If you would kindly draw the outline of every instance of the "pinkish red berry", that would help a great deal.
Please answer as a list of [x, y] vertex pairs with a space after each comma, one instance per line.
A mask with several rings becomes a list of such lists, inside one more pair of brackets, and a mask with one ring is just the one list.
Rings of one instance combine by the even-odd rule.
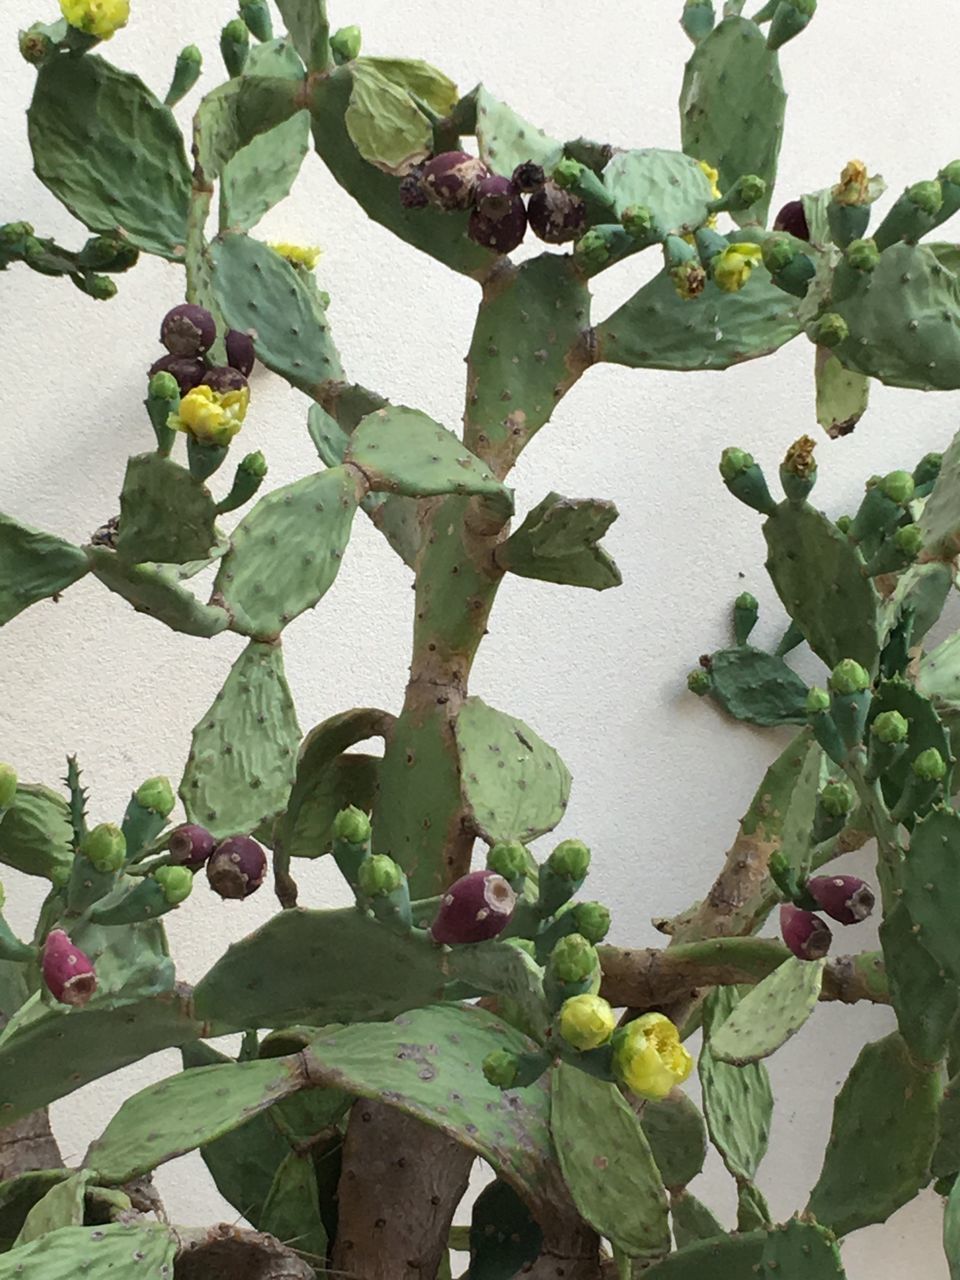
[[241, 899], [251, 895], [261, 886], [266, 875], [267, 865], [266, 854], [260, 845], [249, 836], [240, 835], [227, 838], [219, 844], [206, 864], [207, 878], [213, 890], [225, 899]]
[[434, 941], [441, 944], [453, 945], [479, 942], [497, 936], [509, 922], [516, 903], [516, 895], [508, 882], [502, 876], [488, 870], [478, 870], [462, 877], [447, 889], [430, 931]]
[[775, 231], [784, 231], [804, 241], [810, 241], [810, 232], [802, 200], [793, 200], [785, 204], [777, 214], [773, 225]]
[[783, 940], [792, 953], [800, 959], [810, 961], [822, 958], [828, 954], [832, 940], [832, 935], [828, 926], [816, 915], [795, 906], [791, 903], [784, 903], [780, 908], [780, 927]]
[[181, 865], [195, 871], [203, 867], [213, 852], [216, 845], [214, 836], [203, 827], [196, 824], [183, 824], [170, 832], [168, 850], [172, 862], [177, 865]]
[[821, 909], [833, 919], [844, 925], [859, 923], [871, 914], [875, 901], [875, 896], [871, 888], [861, 878], [846, 875], [812, 877], [806, 884], [806, 888]]
[[72, 943], [69, 937], [63, 930], [55, 929], [48, 934], [44, 944], [41, 965], [44, 983], [57, 1001], [77, 1008], [87, 1003], [97, 989], [97, 981], [93, 964], [87, 955]]

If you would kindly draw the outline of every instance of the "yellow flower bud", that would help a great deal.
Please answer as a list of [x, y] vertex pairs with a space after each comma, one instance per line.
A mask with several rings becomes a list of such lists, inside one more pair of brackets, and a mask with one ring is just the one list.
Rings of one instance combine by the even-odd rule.
[[832, 196], [839, 203], [845, 205], [862, 205], [868, 202], [869, 188], [869, 177], [866, 165], [861, 160], [852, 160], [847, 163], [842, 171], [839, 182], [832, 190]]
[[226, 446], [241, 427], [249, 402], [249, 388], [219, 393], [204, 384], [192, 390], [180, 400], [178, 411], [168, 417], [168, 427], [191, 434], [196, 440], [208, 445]]
[[270, 246], [276, 253], [294, 266], [301, 266], [308, 270], [314, 270], [324, 250], [316, 246], [301, 246], [286, 242], [271, 242]]
[[129, 0], [60, 0], [60, 8], [63, 16], [70, 26], [103, 40], [111, 38], [115, 31], [125, 26], [129, 18]]
[[718, 170], [711, 166], [705, 161], [701, 160], [697, 162], [702, 172], [704, 173], [711, 185], [711, 198], [718, 199], [722, 194], [718, 184], [719, 175]]
[[693, 1066], [693, 1059], [680, 1041], [676, 1026], [661, 1013], [647, 1013], [628, 1024], [616, 1037], [614, 1051], [613, 1068], [617, 1078], [638, 1096], [656, 1100], [664, 1099], [675, 1085], [681, 1084], [690, 1076]]
[[754, 266], [761, 261], [762, 253], [760, 246], [749, 243], [738, 243], [727, 246], [713, 261], [712, 270], [714, 282], [724, 292], [736, 292], [743, 288], [749, 280]]
[[566, 1042], [580, 1050], [589, 1050], [597, 1048], [608, 1041], [616, 1026], [616, 1017], [609, 1003], [599, 996], [583, 994], [567, 999], [562, 1005], [558, 1019], [559, 1033]]

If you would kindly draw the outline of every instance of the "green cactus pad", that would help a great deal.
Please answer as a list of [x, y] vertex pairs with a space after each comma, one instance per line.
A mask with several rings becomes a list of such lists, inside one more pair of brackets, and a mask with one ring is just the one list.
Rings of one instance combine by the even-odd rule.
[[309, 70], [325, 70], [330, 62], [329, 39], [330, 32], [325, 0], [277, 0], [277, 6], [296, 51]]
[[316, 1172], [312, 1153], [307, 1150], [303, 1152], [290, 1151], [278, 1168], [260, 1215], [260, 1229], [282, 1241], [289, 1242], [291, 1247], [308, 1260], [321, 1264], [328, 1252], [328, 1237], [322, 1220]]
[[758, 1270], [766, 1237], [766, 1231], [757, 1231], [742, 1235], [729, 1235], [688, 1245], [642, 1272], [644, 1280], [704, 1280], [708, 1277], [726, 1280], [757, 1280]]
[[189, 818], [219, 837], [254, 830], [263, 819], [280, 812], [285, 806], [294, 777], [296, 754], [301, 735], [285, 674], [281, 647], [251, 641], [236, 660], [220, 692], [193, 730], [190, 751], [178, 791]]
[[924, 545], [928, 553], [949, 561], [954, 559], [960, 549], [960, 456], [960, 432], [953, 439], [943, 456], [940, 470], [932, 490], [927, 498], [918, 522], [924, 537]]
[[711, 697], [729, 714], [738, 720], [761, 726], [807, 723], [805, 707], [807, 686], [780, 657], [743, 644], [732, 649], [718, 651], [710, 656]]
[[145, 1223], [142, 1219], [135, 1223], [115, 1223], [94, 1227], [65, 1227], [42, 1236], [30, 1244], [0, 1257], [0, 1280], [17, 1280], [21, 1277], [55, 1280], [59, 1277], [82, 1275], [88, 1280], [112, 1280], [130, 1269], [131, 1259], [136, 1259], [138, 1273], [145, 1277], [172, 1277], [175, 1258], [179, 1248], [179, 1240], [173, 1228], [157, 1223]]
[[344, 66], [313, 84], [311, 101], [314, 141], [317, 151], [337, 182], [357, 201], [371, 219], [385, 226], [397, 236], [455, 270], [468, 274], [480, 274], [494, 260], [491, 252], [473, 243], [465, 234], [468, 218], [467, 213], [446, 213], [436, 208], [406, 209], [400, 205], [398, 179], [367, 162], [356, 148], [345, 125], [345, 114], [351, 101], [353, 84], [352, 67]]
[[301, 1083], [295, 1057], [231, 1063], [196, 1068], [151, 1085], [126, 1100], [87, 1153], [83, 1164], [105, 1185], [121, 1185], [163, 1163], [218, 1138], [297, 1090]]
[[682, 1250], [688, 1246], [698, 1242], [717, 1238], [724, 1235], [723, 1227], [711, 1210], [696, 1197], [687, 1191], [672, 1192], [670, 1198], [671, 1221], [675, 1243], [678, 1250]]
[[407, 1012], [389, 1023], [359, 1024], [320, 1034], [304, 1052], [307, 1068], [313, 1076], [363, 1097], [377, 1098], [445, 1132], [487, 1160], [524, 1198], [534, 1211], [562, 1197], [558, 1173], [550, 1156], [549, 1095], [546, 1079], [520, 1091], [503, 1091], [487, 1083], [477, 1066], [492, 1051], [500, 1049], [521, 1053], [535, 1048], [528, 1039], [486, 1010], [471, 1006], [439, 1005]]
[[95, 232], [118, 233], [144, 251], [172, 259], [183, 257], [191, 181], [180, 131], [170, 110], [159, 102], [138, 77], [122, 71], [95, 55], [57, 59], [41, 68], [27, 118], [36, 175], [77, 218]]
[[456, 720], [456, 737], [460, 756], [463, 796], [477, 831], [489, 842], [516, 840], [527, 843], [553, 829], [561, 821], [568, 801], [571, 781], [569, 772], [556, 751], [541, 740], [525, 723], [492, 708], [475, 696], [467, 698]]
[[603, 590], [620, 584], [622, 579], [616, 564], [599, 542], [619, 513], [612, 502], [593, 499], [568, 499], [552, 491], [529, 512], [520, 526], [496, 550], [497, 563], [503, 568], [519, 576], [562, 584]]
[[951, 1280], [960, 1280], [960, 1193], [958, 1189], [959, 1179], [954, 1184], [945, 1206], [943, 1232], [943, 1245], [949, 1267]]
[[939, 1062], [946, 1051], [960, 1001], [955, 983], [948, 978], [921, 941], [904, 901], [898, 901], [891, 911], [886, 912], [879, 931], [885, 973], [900, 1033], [915, 1058], [920, 1062], [931, 1063]]
[[46, 1193], [30, 1210], [25, 1218], [13, 1247], [18, 1248], [31, 1243], [46, 1234], [62, 1228], [82, 1226], [84, 1221], [85, 1197], [86, 1184], [92, 1179], [89, 1171], [81, 1171], [52, 1186]]
[[596, 328], [597, 360], [636, 368], [660, 368], [670, 370], [721, 370], [774, 352], [800, 332], [796, 300], [772, 284], [764, 267], [757, 267], [744, 287], [738, 293], [725, 293], [710, 280], [700, 295], [689, 300], [679, 297], [669, 271], [660, 272]]
[[153, 452], [133, 456], [129, 460], [120, 497], [120, 525], [117, 541], [117, 555], [134, 564], [149, 561], [176, 564], [208, 558], [219, 540], [215, 527], [216, 506], [208, 489], [187, 470], [170, 459]]
[[782, 503], [763, 525], [768, 552], [766, 567], [785, 609], [801, 629], [811, 648], [831, 668], [845, 658], [854, 658], [870, 671], [875, 667], [879, 654], [878, 619], [879, 598], [872, 581], [864, 576], [862, 560], [854, 547], [823, 514], [805, 504]]
[[632, 207], [641, 206], [651, 209], [658, 233], [681, 235], [694, 230], [706, 220], [712, 195], [710, 181], [697, 162], [681, 152], [654, 149], [620, 151], [612, 157], [603, 172], [603, 183], [614, 198], [617, 216]]
[[637, 1116], [615, 1085], [595, 1078], [569, 1064], [561, 1062], [554, 1072], [551, 1123], [553, 1139], [564, 1178], [579, 1212], [594, 1229], [632, 1257], [656, 1257], [670, 1249], [667, 1200], [660, 1174]]
[[[161, 923], [155, 920], [143, 920], [123, 928], [107, 927], [88, 922], [73, 926], [70, 936], [97, 966], [98, 990], [87, 1010], [100, 1006], [168, 994], [174, 989], [174, 967]], [[46, 1010], [44, 1016], [63, 1017], [70, 1015], [65, 1007], [56, 1006]], [[132, 887], [136, 881], [131, 877], [120, 880], [121, 885]], [[18, 1030], [19, 1011], [8, 1027]], [[23, 1025], [32, 1025], [32, 1017], [28, 1016]]]
[[769, 1226], [772, 1220], [765, 1198], [757, 1186], [749, 1180], [739, 1180], [737, 1190], [737, 1230], [742, 1233]]
[[542, 1232], [522, 1200], [508, 1183], [497, 1179], [483, 1189], [474, 1202], [469, 1233], [470, 1273], [476, 1280], [509, 1280], [538, 1258], [542, 1244]]
[[249, 636], [266, 639], [275, 638], [288, 623], [317, 604], [337, 578], [358, 503], [354, 478], [348, 468], [340, 467], [306, 476], [262, 497], [232, 532], [230, 549], [222, 559], [215, 583], [213, 600], [229, 612], [233, 629]]
[[181, 566], [173, 564], [130, 564], [109, 548], [91, 546], [86, 549], [89, 564], [94, 574], [104, 585], [130, 603], [136, 611], [155, 618], [171, 629], [185, 634], [210, 638], [229, 627], [230, 617], [222, 608], [201, 602], [181, 581]]
[[271, 129], [259, 134], [229, 160], [221, 172], [221, 205], [224, 227], [234, 231], [248, 231], [272, 208], [289, 194], [309, 148], [309, 113], [303, 110]]
[[[168, 995], [135, 1002], [107, 1001], [81, 1010], [24, 1020], [12, 1036], [10, 1023], [0, 1041], [0, 1119], [6, 1124], [152, 1053], [196, 1039], [205, 1029], [194, 1017], [187, 998]], [[69, 1072], [62, 1069], [65, 1062], [69, 1062]]]
[[704, 1119], [696, 1105], [685, 1091], [678, 1089], [662, 1101], [646, 1100], [640, 1113], [641, 1125], [664, 1184], [669, 1189], [682, 1188], [701, 1172], [706, 1155], [707, 1143]]
[[772, 1054], [804, 1025], [816, 1007], [823, 979], [824, 960], [803, 961], [791, 956], [767, 977], [751, 989], [726, 1020], [713, 1032], [710, 1043], [712, 1054], [717, 1060], [739, 1066], [755, 1062]]
[[795, 1218], [769, 1232], [763, 1249], [761, 1270], [794, 1280], [845, 1280], [837, 1241], [831, 1233], [815, 1223]]
[[0, 1182], [0, 1253], [5, 1253], [11, 1248], [32, 1208], [45, 1197], [52, 1188], [65, 1181], [69, 1176], [68, 1170], [62, 1168], [27, 1172]]
[[371, 489], [417, 498], [446, 494], [479, 495], [494, 499], [509, 512], [512, 508], [512, 495], [491, 472], [488, 466], [478, 458], [451, 432], [420, 411], [393, 405], [380, 408], [360, 420], [350, 436], [344, 460], [359, 468]]
[[4, 625], [26, 608], [40, 600], [56, 596], [84, 576], [88, 569], [83, 551], [64, 540], [16, 521], [11, 517], [0, 514], [0, 626]]
[[422, 102], [441, 117], [449, 115], [457, 104], [459, 96], [457, 86], [439, 69], [420, 59], [399, 58], [376, 56], [363, 56], [355, 60], [360, 64], [373, 69], [395, 85]]
[[465, 984], [478, 994], [498, 996], [510, 1010], [510, 1021], [533, 1039], [542, 1042], [550, 1020], [544, 1000], [543, 972], [532, 955], [512, 943], [496, 939], [468, 946], [454, 947], [444, 961], [445, 970], [450, 980]]
[[866, 1225], [883, 1222], [928, 1183], [930, 1162], [937, 1135], [937, 1118], [941, 1087], [938, 1070], [917, 1065], [897, 1033], [864, 1046], [835, 1101], [831, 1134], [818, 1182], [811, 1193], [807, 1211], [839, 1237]]
[[955, 905], [960, 889], [960, 814], [951, 809], [938, 808], [916, 823], [910, 837], [910, 847], [900, 869], [901, 899], [919, 931], [919, 941], [954, 982], [960, 981], [960, 935], [957, 930]]
[[869, 381], [862, 373], [846, 369], [830, 349], [817, 346], [815, 359], [816, 405], [817, 420], [831, 438], [841, 437], [849, 434], [866, 411], [869, 397]]
[[[304, 107], [298, 99], [303, 73], [298, 60], [287, 42], [271, 42], [271, 46], [253, 46], [244, 76], [230, 80], [211, 91], [200, 102], [194, 122], [194, 140], [198, 162], [204, 178], [210, 182], [219, 177], [232, 158], [262, 134], [277, 128]], [[250, 74], [255, 63], [259, 74]]]
[[950, 712], [960, 707], [960, 635], [954, 634], [921, 658], [918, 671], [917, 688], [934, 702], [935, 706], [946, 712]]
[[705, 1005], [704, 1020], [706, 1035], [698, 1063], [698, 1073], [702, 1089], [704, 1113], [711, 1139], [731, 1174], [739, 1180], [752, 1180], [767, 1149], [773, 1108], [773, 1095], [767, 1071], [762, 1062], [753, 1062], [740, 1066], [735, 1066], [716, 1058], [711, 1050], [713, 1030], [722, 1026], [736, 1008], [739, 1001], [736, 988], [720, 987], [711, 992]]
[[[298, 1023], [320, 1026], [330, 1022], [384, 1019], [403, 1011], [439, 1000], [446, 980], [441, 952], [422, 937], [394, 934], [352, 907], [334, 911], [289, 910], [278, 914], [250, 936], [232, 945], [195, 987], [194, 998], [198, 1016], [237, 1027], [280, 1027]], [[414, 919], [419, 925], [431, 920], [435, 907], [422, 919], [415, 905]], [[325, 975], [322, 984], [317, 982], [317, 973]]]
[[[908, 721], [909, 729], [906, 753], [885, 771], [881, 779], [884, 796], [890, 807], [896, 802], [911, 771], [911, 762], [922, 752], [934, 747], [947, 762], [951, 760], [950, 740], [947, 732], [931, 700], [905, 679], [898, 677], [879, 683], [871, 705], [867, 724], [868, 728], [880, 713], [897, 711]], [[949, 775], [944, 789], [950, 794]]]
[[72, 847], [73, 832], [68, 805], [59, 794], [42, 785], [20, 784], [13, 802], [0, 821], [0, 862], [25, 874], [43, 877], [61, 883], [69, 874], [73, 859]]
[[471, 104], [475, 110], [475, 129], [480, 157], [494, 173], [510, 178], [516, 166], [528, 161], [540, 164], [549, 174], [563, 155], [563, 145], [547, 135], [542, 129], [526, 120], [480, 85], [462, 101], [461, 109]]
[[762, 32], [754, 23], [738, 16], [727, 16], [698, 45], [686, 66], [680, 100], [682, 146], [685, 153], [718, 169], [720, 187], [725, 193], [744, 174], [754, 174], [765, 180], [767, 195], [749, 210], [733, 214], [738, 223], [765, 222], [776, 177], [779, 152], [782, 139], [786, 97], [776, 53], [769, 50]]
[[[908, 608], [914, 613], [910, 636], [912, 644], [919, 644], [940, 616], [946, 599], [952, 587], [952, 574], [948, 565], [937, 562], [927, 562], [913, 565], [899, 575], [893, 593], [883, 601], [880, 613], [880, 631], [884, 644], [903, 617]], [[928, 657], [923, 657], [918, 672], [918, 683], [921, 691], [934, 698], [939, 696], [935, 690], [926, 688], [926, 677], [932, 675], [933, 664], [928, 664]], [[941, 648], [947, 653], [948, 640]], [[960, 645], [954, 645], [954, 651], [960, 649]]]
[[938, 1139], [931, 1163], [931, 1173], [934, 1178], [948, 1177], [960, 1171], [960, 1078], [954, 1076], [946, 1084], [941, 1101], [938, 1114]]
[[411, 168], [427, 159], [432, 150], [433, 132], [431, 121], [406, 90], [384, 76], [366, 61], [357, 61], [351, 65], [352, 89], [344, 120], [347, 132], [361, 158], [389, 174], [401, 176], [409, 172]]
[[229, 327], [252, 334], [258, 360], [292, 384], [310, 395], [322, 384], [343, 376], [325, 313], [315, 292], [296, 269], [266, 244], [244, 235], [226, 235], [211, 244], [212, 280], [217, 303]]

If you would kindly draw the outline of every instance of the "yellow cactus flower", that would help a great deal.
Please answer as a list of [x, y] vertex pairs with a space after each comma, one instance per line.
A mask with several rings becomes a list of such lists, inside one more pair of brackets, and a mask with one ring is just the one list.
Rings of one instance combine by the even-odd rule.
[[628, 1024], [615, 1038], [613, 1068], [617, 1078], [638, 1096], [658, 1100], [665, 1098], [673, 1087], [686, 1081], [693, 1069], [693, 1059], [680, 1041], [676, 1026], [664, 1015], [659, 1013], [647, 1013]]
[[705, 161], [702, 160], [697, 162], [702, 172], [704, 173], [711, 185], [711, 196], [715, 199], [719, 198], [722, 194], [718, 184], [719, 172]]
[[127, 24], [130, 9], [129, 0], [60, 0], [60, 8], [63, 16], [70, 26], [103, 40], [110, 39], [116, 31]]
[[319, 246], [301, 246], [286, 242], [270, 242], [270, 247], [279, 255], [294, 266], [301, 266], [308, 270], [314, 270], [323, 252]]
[[599, 1047], [609, 1040], [616, 1026], [616, 1017], [609, 1003], [598, 995], [582, 994], [567, 999], [561, 1007], [558, 1019], [559, 1033], [566, 1042], [580, 1050], [591, 1050]]
[[730, 245], [717, 255], [712, 264], [712, 273], [715, 284], [724, 292], [736, 292], [743, 288], [749, 280], [753, 269], [762, 259], [762, 252], [759, 246], [749, 243], [737, 243]]
[[208, 445], [226, 446], [241, 428], [249, 402], [249, 388], [219, 393], [207, 386], [199, 385], [181, 399], [178, 411], [168, 417], [168, 427], [191, 434], [197, 440]]
[[842, 171], [839, 182], [832, 190], [832, 196], [838, 203], [846, 205], [861, 205], [868, 203], [869, 187], [869, 177], [866, 165], [861, 160], [852, 160], [847, 163]]

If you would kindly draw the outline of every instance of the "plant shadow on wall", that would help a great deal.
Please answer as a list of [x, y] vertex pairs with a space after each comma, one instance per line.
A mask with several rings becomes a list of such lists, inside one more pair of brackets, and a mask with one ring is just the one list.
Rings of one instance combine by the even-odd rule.
[[[831, 437], [848, 433], [866, 408], [869, 382], [934, 389], [960, 388], [960, 288], [956, 247], [920, 240], [960, 208], [960, 162], [903, 192], [867, 237], [882, 182], [852, 161], [835, 184], [789, 203], [766, 230], [785, 107], [777, 50], [811, 21], [815, 0], [772, 0], [753, 18], [688, 0], [681, 21], [694, 46], [681, 93], [683, 153], [552, 140], [480, 86], [463, 96], [439, 70], [414, 59], [362, 55], [356, 27], [331, 32], [322, 0], [278, 0], [287, 35], [275, 36], [267, 0], [244, 0], [220, 40], [229, 78], [199, 101], [189, 159], [170, 107], [195, 86], [202, 59], [193, 45], [181, 51], [165, 102], [95, 50], [128, 20], [127, 0], [61, 0], [65, 19], [20, 33], [21, 50], [38, 74], [27, 123], [38, 177], [94, 235], [77, 251], [41, 237], [24, 221], [0, 227], [0, 263], [64, 277], [101, 302], [143, 251], [184, 266], [186, 301], [166, 315], [144, 405], [157, 447], [130, 458], [114, 518], [82, 547], [0, 516], [0, 623], [90, 574], [154, 622], [207, 640], [230, 630], [248, 641], [194, 735], [179, 790], [187, 821], [171, 830], [174, 792], [164, 777], [139, 784], [119, 824], [89, 821], [78, 762], [69, 759], [65, 791], [0, 771], [0, 860], [51, 885], [30, 941], [0, 922], [0, 1115], [3, 1119], [0, 1277], [444, 1277], [454, 1250], [469, 1250], [471, 1280], [535, 1277], [842, 1277], [838, 1240], [889, 1215], [931, 1183], [945, 1198], [945, 1251], [960, 1276], [960, 1119], [956, 1105], [960, 819], [952, 804], [960, 687], [960, 640], [923, 647], [953, 585], [960, 534], [960, 443], [868, 483], [855, 515], [832, 522], [812, 505], [813, 441], [804, 436], [785, 453], [776, 502], [756, 461], [736, 447], [722, 453], [721, 477], [734, 495], [763, 517], [769, 572], [789, 620], [775, 653], [749, 645], [757, 601], [745, 594], [734, 605], [735, 644], [704, 659], [690, 686], [748, 724], [796, 726], [796, 735], [768, 770], [705, 899], [667, 923], [664, 949], [604, 947], [609, 912], [578, 897], [591, 861], [586, 843], [565, 839], [539, 864], [528, 847], [561, 821], [571, 781], [561, 758], [533, 729], [468, 693], [469, 671], [505, 573], [601, 591], [621, 578], [599, 541], [617, 514], [611, 503], [550, 493], [515, 523], [508, 471], [567, 390], [594, 364], [713, 371], [770, 353], [802, 333], [813, 341], [818, 419]], [[463, 436], [350, 380], [340, 364], [312, 251], [257, 241], [250, 230], [291, 188], [312, 138], [320, 158], [370, 217], [482, 288], [468, 371]], [[363, 706], [302, 732], [284, 675], [281, 636], [334, 582], [359, 507], [416, 575], [416, 614], [409, 682], [399, 715]], [[821, 1000], [891, 1003], [899, 1030], [864, 1047], [835, 1101], [832, 1133], [811, 1198], [788, 1223], [773, 1224], [757, 1179], [774, 1105], [764, 1060], [802, 1028]], [[303, 393], [321, 470], [257, 498], [267, 471], [262, 454], [244, 456], [218, 484], [247, 411], [255, 359]], [[226, 898], [262, 891], [270, 866], [281, 911], [224, 955], [191, 991], [176, 980], [162, 917], [186, 909], [196, 874]], [[41, 1109], [86, 1083], [169, 1046], [182, 1049], [184, 1071], [127, 1099], [77, 1168], [63, 1168]], [[157, 1165], [193, 1149], [249, 1228], [169, 1225], [149, 1180]], [[829, 924], [854, 927], [875, 905], [870, 886], [824, 866], [875, 840], [883, 950], [831, 958]], [[663, 254], [663, 270], [608, 318], [591, 324], [590, 277], [642, 250]], [[346, 911], [298, 904], [297, 859], [331, 856], [357, 898]], [[722, 1222], [690, 1192], [712, 1141], [737, 1185], [737, 1223]], [[450, 1227], [476, 1155], [497, 1175], [475, 1203], [469, 1230]], [[824, 687], [808, 689], [784, 659], [803, 644], [824, 663]], [[694, 1066], [683, 1042], [700, 1027], [703, 1114], [681, 1087]], [[518, 266], [506, 256], [529, 235], [552, 246]], [[236, 1061], [206, 1042], [241, 1032]], [[208, 600], [190, 585], [208, 567], [217, 575]], [[783, 940], [756, 936], [775, 911]], [[217, 520], [253, 503], [227, 536]], [[352, 748], [381, 737], [382, 759]], [[207, 238], [214, 194], [220, 229]], [[470, 870], [478, 840], [487, 865]]]

